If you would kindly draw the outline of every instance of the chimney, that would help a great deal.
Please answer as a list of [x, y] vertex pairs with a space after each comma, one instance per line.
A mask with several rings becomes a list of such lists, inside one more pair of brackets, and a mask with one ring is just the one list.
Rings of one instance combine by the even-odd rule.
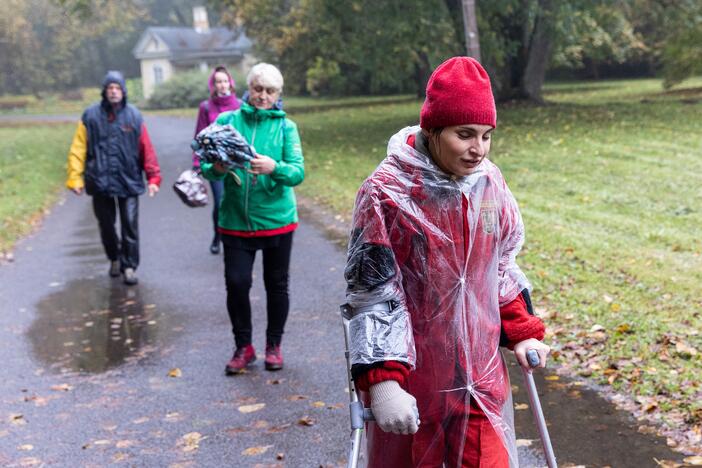
[[193, 26], [195, 30], [199, 33], [209, 32], [209, 24], [208, 20], [207, 11], [204, 6], [194, 6], [193, 9]]

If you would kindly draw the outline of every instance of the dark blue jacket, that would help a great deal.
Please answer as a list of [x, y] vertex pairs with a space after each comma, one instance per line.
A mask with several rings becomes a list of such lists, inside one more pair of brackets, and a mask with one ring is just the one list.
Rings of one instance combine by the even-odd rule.
[[[145, 185], [143, 171], [143, 162], [140, 156], [140, 141], [143, 125], [143, 119], [139, 111], [133, 106], [127, 103], [127, 89], [123, 78], [120, 72], [109, 72], [103, 82], [102, 101], [91, 106], [85, 110], [81, 119], [87, 130], [87, 151], [84, 176], [86, 192], [90, 194], [98, 194], [122, 197], [139, 195], [145, 192]], [[106, 86], [111, 83], [118, 83], [122, 88], [124, 95], [121, 108], [115, 112], [106, 98]]]

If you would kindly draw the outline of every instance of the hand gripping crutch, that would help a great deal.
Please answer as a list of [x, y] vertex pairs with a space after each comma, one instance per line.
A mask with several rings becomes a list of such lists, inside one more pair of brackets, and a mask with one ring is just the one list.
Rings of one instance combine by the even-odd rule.
[[[540, 436], [542, 443], [548, 467], [551, 468], [557, 468], [557, 465], [551, 442], [538, 395], [531, 369], [527, 370], [522, 367], [530, 403]], [[540, 359], [536, 350], [531, 349], [526, 352], [527, 362], [531, 368], [538, 366]]]
[[351, 373], [351, 365], [349, 347], [349, 332], [350, 308], [346, 306], [341, 306], [343, 329], [344, 327], [345, 354], [347, 369], [347, 374], [350, 402], [349, 407], [352, 433], [351, 431], [350, 447], [348, 457], [347, 468], [357, 468], [360, 452], [360, 448], [363, 430], [366, 421], [373, 421], [374, 417], [370, 408], [365, 408], [358, 397]]

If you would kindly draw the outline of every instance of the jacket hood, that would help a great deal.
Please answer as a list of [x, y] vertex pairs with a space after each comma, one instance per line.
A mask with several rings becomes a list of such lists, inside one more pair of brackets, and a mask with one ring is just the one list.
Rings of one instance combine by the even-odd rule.
[[123, 92], [123, 96], [122, 105], [126, 107], [127, 101], [127, 91], [126, 82], [122, 73], [114, 70], [109, 70], [105, 76], [102, 83], [102, 90], [101, 94], [103, 103], [107, 103], [106, 93], [106, 89], [109, 84], [115, 83], [119, 84]]
[[[273, 105], [272, 109], [275, 110], [283, 110], [283, 102], [282, 98], [279, 98]], [[241, 100], [245, 103], [252, 107], [254, 107], [249, 102], [249, 98], [250, 96], [248, 91], [245, 91], [243, 95]]]
[[[449, 174], [440, 169], [432, 159], [428, 149], [425, 145], [426, 140], [421, 133], [421, 127], [417, 126], [403, 128], [389, 139], [387, 151], [387, 160], [391, 163], [404, 168], [409, 172], [420, 172], [424, 177], [441, 185], [445, 183], [455, 186], [455, 183], [472, 185], [480, 178], [497, 169], [492, 162], [485, 158], [475, 169], [471, 174], [461, 177]], [[406, 141], [410, 135], [417, 135], [417, 148], [410, 146]]]
[[[270, 118], [281, 118], [286, 116], [286, 112], [282, 108], [282, 101], [279, 99], [277, 103], [270, 109], [259, 109], [252, 105], [248, 103], [248, 96], [246, 93], [243, 97], [241, 105], [241, 111], [245, 114], [247, 114], [251, 117], [259, 119]], [[280, 104], [280, 107], [277, 105]]]
[[[208, 87], [210, 96], [216, 96], [215, 83], [214, 84], [215, 74], [219, 71], [224, 72], [228, 76], [230, 83], [231, 89], [230, 91], [233, 96], [236, 90], [235, 81], [231, 75], [226, 68], [222, 66], [217, 66], [212, 72], [208, 80]], [[221, 68], [220, 71], [216, 69]]]

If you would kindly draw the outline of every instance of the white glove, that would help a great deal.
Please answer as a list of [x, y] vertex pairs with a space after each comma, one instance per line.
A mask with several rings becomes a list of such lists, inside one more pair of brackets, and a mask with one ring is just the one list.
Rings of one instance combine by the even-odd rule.
[[371, 408], [377, 424], [383, 431], [398, 434], [413, 434], [417, 432], [419, 423], [416, 401], [414, 397], [402, 389], [396, 381], [392, 380], [387, 380], [374, 385], [370, 386]]

